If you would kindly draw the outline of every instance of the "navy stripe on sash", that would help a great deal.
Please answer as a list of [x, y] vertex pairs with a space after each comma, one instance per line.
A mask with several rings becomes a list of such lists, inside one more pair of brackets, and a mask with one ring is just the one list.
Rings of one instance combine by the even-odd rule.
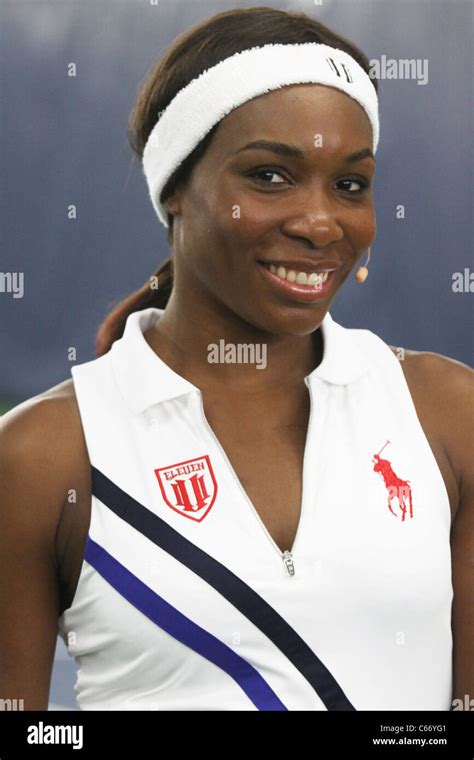
[[255, 591], [225, 566], [180, 534], [157, 515], [127, 494], [95, 467], [91, 465], [92, 492], [101, 502], [122, 519], [207, 582], [263, 632], [309, 682], [328, 710], [351, 711], [355, 709], [331, 673], [294, 629], [286, 622], [282, 616]]
[[84, 557], [101, 575], [113, 587], [136, 608], [169, 634], [213, 663], [230, 675], [259, 710], [288, 710], [257, 670], [248, 662], [237, 654], [229, 647], [203, 628], [192, 621], [150, 588], [113, 557], [102, 547], [88, 536]]

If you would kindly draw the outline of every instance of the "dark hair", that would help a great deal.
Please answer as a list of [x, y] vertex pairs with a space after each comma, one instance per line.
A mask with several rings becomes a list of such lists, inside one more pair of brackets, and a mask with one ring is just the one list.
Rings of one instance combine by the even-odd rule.
[[[350, 41], [304, 13], [279, 10], [266, 6], [238, 9], [219, 13], [188, 29], [176, 38], [163, 57], [145, 78], [130, 116], [128, 138], [132, 149], [140, 161], [149, 135], [159, 117], [179, 91], [204, 71], [226, 58], [251, 47], [267, 44], [292, 44], [315, 42], [342, 49], [352, 56], [370, 76], [374, 87], [378, 91], [377, 81], [370, 71], [370, 63], [365, 54]], [[117, 303], [108, 314], [98, 330], [96, 338], [96, 355], [100, 356], [109, 350], [113, 342], [122, 336], [127, 318], [130, 313], [152, 307], [165, 308], [173, 286], [173, 263], [170, 255], [160, 265], [151, 278], [157, 278], [158, 287], [152, 287], [149, 280], [139, 289]], [[163, 189], [160, 198], [161, 203], [178, 187], [185, 184], [193, 168], [205, 152], [218, 125], [215, 125], [172, 175]], [[173, 244], [173, 216], [168, 213], [168, 243]]]

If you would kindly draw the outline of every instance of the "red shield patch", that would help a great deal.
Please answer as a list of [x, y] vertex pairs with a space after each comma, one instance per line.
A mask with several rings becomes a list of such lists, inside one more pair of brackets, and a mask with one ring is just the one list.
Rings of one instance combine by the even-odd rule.
[[212, 467], [209, 456], [205, 455], [198, 458], [181, 462], [167, 467], [154, 469], [165, 502], [171, 509], [186, 517], [199, 522], [208, 514], [214, 503], [217, 493], [217, 484]]

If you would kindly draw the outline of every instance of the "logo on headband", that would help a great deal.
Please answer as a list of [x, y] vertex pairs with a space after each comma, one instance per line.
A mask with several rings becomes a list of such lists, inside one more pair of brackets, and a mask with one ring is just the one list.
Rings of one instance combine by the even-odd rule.
[[[339, 70], [337, 65], [333, 58], [329, 57], [326, 60], [330, 67], [337, 75], [339, 77], [343, 76]], [[342, 69], [345, 75], [347, 82], [352, 83], [353, 81], [350, 71], [346, 64], [339, 62], [339, 65]]]

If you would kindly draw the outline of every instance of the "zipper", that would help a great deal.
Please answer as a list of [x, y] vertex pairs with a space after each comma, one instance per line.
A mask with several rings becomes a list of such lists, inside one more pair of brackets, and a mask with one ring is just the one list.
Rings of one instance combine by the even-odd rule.
[[[282, 553], [280, 548], [276, 543], [267, 529], [261, 518], [242, 485], [226, 453], [216, 435], [210, 425], [205, 414], [202, 394], [200, 389], [196, 389], [196, 394], [199, 401], [201, 416], [209, 435], [212, 439], [219, 450], [226, 464], [229, 471], [253, 513], [261, 528], [274, 549], [278, 554], [285, 565], [289, 576], [294, 576], [296, 572], [293, 555], [292, 551], [287, 549]], [[303, 459], [302, 477], [304, 481], [305, 463], [308, 446], [308, 440], [313, 412], [314, 404], [311, 385], [305, 377], [304, 381], [308, 388], [310, 395], [310, 411], [308, 423], [307, 434]], [[304, 497], [304, 482], [302, 484], [302, 494], [300, 516], [292, 549], [294, 549], [301, 531], [301, 524], [303, 515]]]
[[295, 570], [292, 553], [288, 550], [285, 550], [282, 555], [282, 559], [286, 566], [287, 571], [290, 576], [295, 576]]

